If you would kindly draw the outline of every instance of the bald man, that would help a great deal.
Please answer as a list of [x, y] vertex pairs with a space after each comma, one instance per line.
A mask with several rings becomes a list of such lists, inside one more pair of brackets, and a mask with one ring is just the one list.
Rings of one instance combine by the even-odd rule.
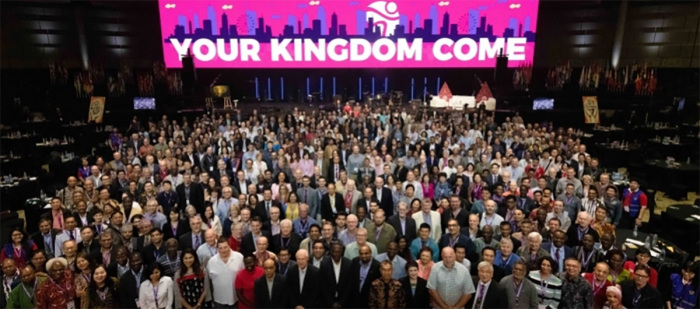
[[274, 259], [266, 259], [263, 263], [264, 276], [257, 279], [254, 284], [255, 306], [258, 308], [282, 308], [287, 306], [287, 291], [285, 288], [285, 276], [276, 273], [276, 265]]
[[456, 255], [454, 249], [450, 247], [445, 247], [442, 251], [442, 260], [434, 265], [430, 273], [427, 285], [431, 297], [438, 307], [443, 308], [463, 308], [471, 298], [475, 292], [475, 288], [472, 280], [468, 280], [471, 276], [468, 269], [460, 263], [456, 263]]

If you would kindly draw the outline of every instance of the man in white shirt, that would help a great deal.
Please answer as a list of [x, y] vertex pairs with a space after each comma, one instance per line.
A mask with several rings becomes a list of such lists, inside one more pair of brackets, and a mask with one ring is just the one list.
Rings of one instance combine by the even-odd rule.
[[234, 282], [238, 272], [244, 268], [243, 257], [240, 253], [233, 251], [230, 247], [226, 238], [220, 237], [217, 242], [218, 254], [214, 255], [209, 261], [207, 265], [207, 269], [210, 280], [211, 278], [212, 296], [215, 308], [234, 308], [237, 302], [236, 294], [234, 293], [235, 289]]
[[200, 246], [195, 250], [202, 267], [206, 267], [210, 259], [217, 254], [217, 237], [216, 233], [214, 229], [208, 229], [204, 232], [205, 244]]
[[494, 231], [498, 231], [500, 234], [500, 224], [504, 219], [499, 215], [495, 213], [497, 208], [496, 202], [493, 200], [487, 200], [484, 204], [485, 208], [485, 212], [482, 217], [479, 225], [482, 230], [484, 226], [488, 225], [492, 226]]
[[82, 237], [80, 232], [78, 228], [76, 228], [76, 218], [72, 216], [69, 216], [64, 218], [64, 226], [65, 230], [60, 234], [57, 235], [54, 244], [54, 256], [59, 257], [63, 254], [63, 243], [69, 240], [72, 240], [78, 243], [82, 242]]

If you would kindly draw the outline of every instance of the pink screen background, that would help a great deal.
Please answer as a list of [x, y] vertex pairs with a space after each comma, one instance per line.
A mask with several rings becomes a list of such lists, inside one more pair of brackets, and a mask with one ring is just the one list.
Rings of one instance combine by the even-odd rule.
[[[299, 28], [320, 28], [320, 36], [329, 41], [334, 37], [325, 37], [330, 31], [338, 32], [339, 25], [344, 25], [348, 36], [363, 35], [360, 31], [367, 26], [365, 15], [373, 1], [360, 0], [354, 1], [324, 0], [299, 1], [289, 0], [255, 0], [201, 1], [159, 0], [160, 19], [165, 65], [171, 68], [182, 68], [178, 53], [167, 38], [177, 35], [177, 25], [187, 38], [197, 29], [208, 30], [205, 20], [211, 21], [210, 39], [214, 40], [222, 35], [223, 13], [228, 21], [226, 29], [229, 33], [232, 27], [236, 28], [239, 38], [253, 38], [260, 41], [260, 62], [241, 61], [240, 57], [233, 61], [223, 61], [217, 57], [207, 62], [195, 58], [195, 67], [200, 68], [413, 68], [424, 68], [495, 67], [495, 59], [461, 61], [454, 58], [447, 61], [439, 61], [434, 58], [432, 51], [433, 42], [423, 42], [422, 61], [409, 60], [400, 62], [393, 60], [382, 62], [373, 58], [360, 62], [326, 60], [275, 62], [270, 60], [270, 44], [262, 41], [259, 35], [269, 33], [274, 39], [295, 38], [282, 35], [286, 26], [293, 28], [294, 35], [299, 33]], [[400, 15], [400, 23], [406, 30], [415, 33], [416, 28], [422, 28], [426, 19], [432, 19], [435, 26], [427, 31], [438, 37], [449, 37], [455, 41], [462, 37], [469, 37], [478, 42], [481, 33], [491, 29], [491, 38], [503, 37], [507, 28], [513, 29], [513, 37], [529, 37], [525, 49], [525, 61], [509, 60], [509, 68], [533, 62], [537, 16], [539, 0], [474, 0], [429, 1], [425, 0], [394, 0]], [[445, 13], [449, 13], [449, 35], [441, 35]], [[333, 13], [337, 16], [337, 28], [331, 30]], [[263, 29], [258, 28], [259, 18], [264, 18]], [[321, 20], [321, 27], [315, 27], [314, 20]], [[486, 28], [480, 28], [484, 16]], [[366, 37], [371, 42], [378, 37]], [[413, 36], [406, 39], [411, 43]]]

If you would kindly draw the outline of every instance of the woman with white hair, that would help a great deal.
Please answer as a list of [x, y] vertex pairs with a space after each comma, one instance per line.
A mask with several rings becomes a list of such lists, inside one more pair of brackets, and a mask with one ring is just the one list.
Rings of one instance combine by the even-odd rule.
[[606, 290], [606, 295], [607, 301], [603, 309], [625, 309], [625, 308], [622, 304], [622, 294], [620, 288], [617, 286], [609, 286]]
[[49, 280], [45, 280], [37, 289], [36, 294], [36, 307], [42, 309], [57, 308], [76, 308], [75, 300], [76, 292], [73, 282], [73, 274], [68, 267], [68, 261], [64, 258], [54, 258], [49, 260], [46, 264], [47, 269], [49, 273]]

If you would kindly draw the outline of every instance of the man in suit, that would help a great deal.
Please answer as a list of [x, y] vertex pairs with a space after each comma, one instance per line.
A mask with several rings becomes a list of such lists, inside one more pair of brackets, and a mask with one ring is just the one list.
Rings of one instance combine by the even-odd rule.
[[391, 189], [384, 187], [384, 180], [380, 177], [375, 178], [374, 186], [375, 188], [373, 197], [379, 201], [379, 207], [384, 210], [387, 217], [390, 217], [394, 215], [394, 206]]
[[80, 229], [81, 239], [82, 241], [78, 243], [78, 252], [82, 252], [88, 254], [100, 248], [99, 242], [94, 239], [96, 236], [91, 226], [85, 226]]
[[[260, 217], [263, 222], [269, 220], [269, 210], [271, 206], [275, 205], [282, 209], [281, 204], [277, 201], [272, 201], [272, 193], [271, 189], [265, 189], [263, 192], [263, 200], [258, 203], [254, 210], [254, 215]], [[285, 213], [281, 212], [280, 216], [281, 220], [285, 218]]]
[[259, 308], [282, 308], [287, 306], [287, 292], [285, 288], [285, 276], [283, 275], [276, 274], [276, 267], [274, 259], [266, 259], [263, 263], [264, 276], [257, 279], [254, 284], [255, 306]]
[[[299, 249], [296, 254], [297, 265], [291, 267], [288, 272], [286, 283], [286, 287], [289, 293], [289, 307], [294, 308], [298, 306], [305, 308], [313, 308], [319, 306], [320, 288], [320, 274], [318, 269], [309, 263], [309, 252], [305, 249]], [[303, 283], [300, 283], [300, 277], [303, 273]]]
[[121, 276], [119, 282], [119, 297], [117, 300], [119, 303], [119, 307], [124, 308], [138, 308], [136, 300], [139, 298], [139, 287], [144, 281], [149, 280], [148, 276], [143, 274], [144, 270], [142, 266], [142, 255], [138, 252], [133, 252], [130, 257], [129, 260], [130, 271], [128, 271]]
[[570, 247], [565, 245], [567, 241], [567, 236], [565, 232], [561, 230], [558, 230], [552, 233], [552, 242], [543, 243], [541, 248], [550, 253], [551, 257], [553, 258], [557, 265], [552, 265], [552, 272], [558, 274], [563, 273], [564, 269], [564, 261], [570, 257], [574, 257], [574, 250]]
[[251, 181], [246, 179], [244, 170], [238, 170], [236, 173], [236, 180], [231, 184], [238, 190], [239, 194], [244, 194], [248, 195], [249, 194], [248, 190], [248, 186], [253, 183]]
[[200, 160], [199, 155], [193, 153], [193, 145], [189, 145], [185, 147], [185, 152], [181, 157], [182, 162], [188, 161], [190, 162], [192, 167], [199, 166], [200, 166]]
[[[351, 261], [344, 257], [344, 246], [338, 242], [331, 244], [330, 257], [322, 261], [320, 267], [321, 285], [323, 289], [323, 307], [330, 308], [343, 308], [350, 307], [350, 296], [351, 288], [350, 284], [351, 268]], [[335, 275], [335, 267], [339, 267], [338, 276]]]
[[493, 264], [483, 261], [478, 264], [478, 280], [475, 280], [476, 292], [467, 305], [466, 308], [508, 308], [508, 298], [503, 296], [506, 294], [506, 290], [497, 282], [493, 278]]
[[114, 264], [116, 264], [116, 260], [117, 250], [119, 246], [114, 245], [113, 238], [114, 240], [114, 236], [111, 231], [108, 230], [98, 236], [98, 241], [93, 241], [93, 243], [98, 243], [99, 247], [95, 250], [91, 251], [90, 254], [95, 262], [96, 263], [105, 265], [108, 270]]
[[202, 172], [210, 173], [208, 174], [213, 177], [213, 173], [216, 168], [217, 160], [212, 146], [208, 146], [206, 152], [202, 157], [201, 160], [201, 166]]
[[318, 194], [317, 190], [311, 187], [311, 181], [310, 177], [305, 175], [302, 179], [302, 188], [297, 189], [296, 192], [300, 202], [309, 205], [310, 213], [314, 218], [316, 213], [318, 213], [320, 201], [319, 202]]
[[344, 170], [345, 170], [345, 168], [339, 157], [334, 157], [332, 163], [328, 166], [326, 178], [329, 183], [334, 182], [332, 183], [339, 181], [340, 179], [340, 172]]
[[578, 214], [574, 225], [570, 226], [566, 233], [567, 235], [566, 245], [573, 247], [582, 245], [581, 240], [585, 234], [591, 234], [596, 242], [599, 242], [599, 237], [598, 233], [595, 229], [590, 226], [591, 218], [589, 214], [584, 211], [578, 212]]
[[351, 283], [349, 287], [351, 290], [351, 297], [353, 301], [352, 307], [359, 308], [364, 308], [368, 307], [369, 291], [374, 280], [380, 278], [379, 267], [380, 263], [372, 258], [371, 248], [367, 245], [361, 245], [359, 248], [359, 256], [352, 260], [351, 267]]
[[226, 164], [224, 160], [221, 159], [217, 161], [217, 169], [213, 171], [212, 175], [211, 175], [217, 182], [220, 186], [221, 182], [220, 181], [222, 176], [228, 176], [229, 179], [233, 179], [233, 173], [230, 169], [229, 171], [226, 167]]
[[[202, 187], [198, 185], [192, 183], [192, 178], [190, 173], [185, 173], [183, 176], [183, 182], [175, 188], [181, 205], [180, 208], [185, 209], [189, 205], [194, 206], [198, 213], [204, 213], [204, 197]], [[220, 218], [223, 220], [224, 218]]]
[[504, 182], [499, 174], [500, 165], [494, 163], [494, 164], [491, 165], [490, 170], [490, 174], [488, 177], [484, 177], [484, 181], [488, 184], [489, 188], [494, 188], [496, 184], [501, 184]]
[[373, 222], [369, 223], [366, 227], [368, 234], [368, 238], [370, 242], [374, 243], [377, 248], [377, 253], [381, 254], [386, 252], [386, 248], [389, 243], [390, 242], [396, 239], [396, 232], [393, 227], [389, 224], [385, 224], [385, 215], [383, 209], [378, 209], [374, 215]]
[[196, 251], [200, 245], [204, 244], [205, 240], [205, 234], [202, 228], [202, 220], [200, 216], [195, 216], [189, 219], [190, 232], [186, 233], [182, 235], [178, 238], [178, 242], [180, 246], [181, 251], [187, 248], [191, 248]]
[[147, 265], [151, 265], [156, 262], [157, 258], [162, 255], [166, 254], [166, 248], [164, 244], [163, 237], [163, 233], [161, 229], [157, 228], [153, 228], [150, 232], [151, 239], [151, 243], [143, 248], [142, 253], [143, 260]]
[[346, 206], [343, 199], [342, 195], [336, 192], [334, 183], [330, 183], [327, 185], [328, 193], [323, 195], [321, 199], [321, 211], [322, 219], [327, 220], [325, 221], [335, 222], [335, 216], [338, 212], [345, 211]]
[[449, 196], [450, 211], [443, 211], [441, 218], [441, 225], [445, 231], [447, 227], [447, 221], [451, 219], [456, 219], [460, 227], [468, 227], [468, 222], [469, 214], [466, 209], [462, 208], [462, 202], [459, 196], [455, 195]]
[[435, 242], [439, 242], [442, 235], [443, 230], [441, 224], [441, 219], [440, 214], [436, 211], [431, 210], [432, 206], [432, 202], [429, 198], [425, 198], [423, 201], [420, 212], [412, 214], [412, 217], [418, 227], [423, 223], [427, 223], [431, 228], [431, 237]]
[[363, 162], [363, 166], [358, 169], [357, 176], [357, 181], [360, 182], [368, 175], [371, 180], [375, 179], [375, 168], [370, 165], [370, 161], [369, 158], [365, 158]]
[[257, 239], [262, 236], [265, 236], [268, 240], [272, 237], [270, 232], [262, 230], [262, 225], [263, 223], [260, 217], [256, 216], [251, 219], [250, 228], [250, 232], [243, 236], [241, 242], [241, 246], [240, 251], [243, 256], [247, 256], [252, 254], [257, 251]]
[[368, 187], [366, 188], [365, 188], [363, 192], [363, 196], [357, 200], [357, 203], [351, 207], [351, 213], [356, 214], [356, 209], [360, 207], [365, 208], [366, 212], [366, 213], [370, 213], [370, 204], [373, 200], [374, 201], [378, 203], [380, 202], [374, 197], [374, 191], [372, 188]]
[[60, 234], [61, 230], [51, 228], [51, 220], [47, 218], [41, 218], [39, 224], [39, 231], [31, 236], [32, 241], [36, 244], [38, 250], [41, 250], [45, 252], [48, 258], [54, 257], [54, 246], [56, 239], [56, 235]]
[[404, 165], [405, 163], [405, 159], [403, 156], [399, 156], [399, 158], [397, 161], [397, 166], [394, 173], [395, 173], [395, 177], [402, 182], [406, 180], [409, 169]]
[[408, 213], [408, 205], [404, 202], [400, 202], [397, 207], [397, 214], [396, 214], [388, 219], [388, 223], [393, 227], [396, 232], [398, 236], [405, 236], [408, 244], [410, 244], [417, 236], [417, 229], [415, 220], [407, 215]]

